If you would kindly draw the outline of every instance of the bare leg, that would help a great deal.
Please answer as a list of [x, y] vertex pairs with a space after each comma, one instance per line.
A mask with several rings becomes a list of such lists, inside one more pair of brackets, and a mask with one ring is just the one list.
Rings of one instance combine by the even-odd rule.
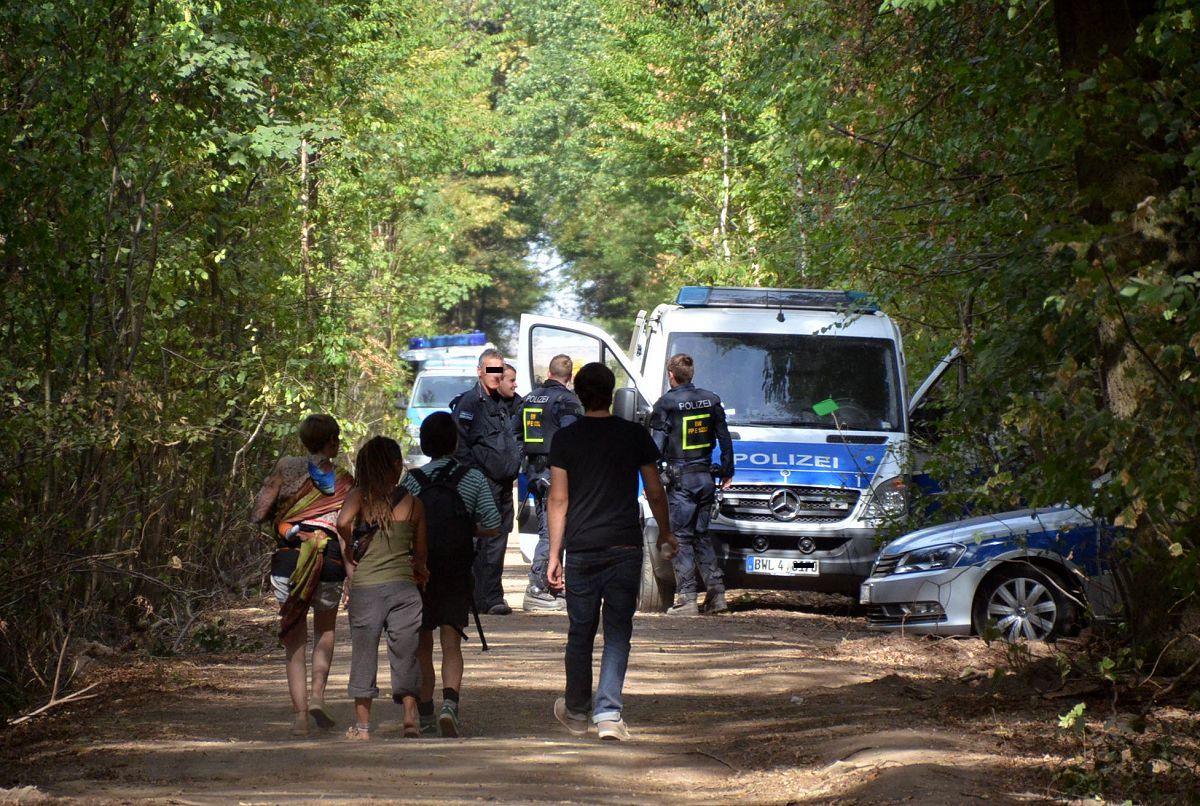
[[307, 623], [302, 621], [285, 636], [284, 641], [288, 687], [295, 718], [294, 732], [302, 728], [307, 729], [307, 686], [306, 663]]
[[418, 653], [421, 675], [420, 700], [424, 702], [430, 702], [433, 698], [436, 683], [433, 659], [433, 631], [421, 630], [419, 638]]
[[355, 698], [355, 708], [356, 720], [359, 725], [369, 725], [372, 705], [372, 698]]
[[334, 650], [337, 609], [326, 611], [314, 611], [313, 619], [314, 637], [312, 668], [311, 697], [314, 702], [323, 702]]
[[417, 700], [415, 696], [409, 695], [403, 696], [403, 712], [404, 710], [403, 725], [406, 736], [411, 734], [417, 735], [419, 720], [418, 713]]
[[[461, 690], [464, 662], [461, 647], [461, 635], [451, 626], [443, 624], [440, 628], [440, 641], [442, 652], [442, 661], [441, 666], [443, 687]], [[430, 686], [430, 696], [434, 687]], [[432, 668], [432, 657], [430, 663]]]

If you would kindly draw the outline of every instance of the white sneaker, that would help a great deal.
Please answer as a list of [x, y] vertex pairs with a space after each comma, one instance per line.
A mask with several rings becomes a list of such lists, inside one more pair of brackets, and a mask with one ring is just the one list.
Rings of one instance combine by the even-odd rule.
[[623, 719], [619, 718], [615, 720], [607, 720], [596, 722], [598, 737], [603, 740], [620, 741], [630, 740], [631, 736], [627, 725]]

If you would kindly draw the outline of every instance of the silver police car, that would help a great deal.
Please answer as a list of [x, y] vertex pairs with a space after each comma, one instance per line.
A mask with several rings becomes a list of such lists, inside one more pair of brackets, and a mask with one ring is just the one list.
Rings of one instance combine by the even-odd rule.
[[1067, 506], [1013, 511], [967, 519], [917, 530], [892, 541], [881, 549], [868, 579], [860, 586], [860, 602], [868, 607], [869, 628], [939, 635], [995, 635], [1006, 640], [1051, 640], [1075, 630], [1086, 616], [1101, 618], [1118, 613], [1119, 600], [1110, 562], [1114, 531], [1081, 508]]

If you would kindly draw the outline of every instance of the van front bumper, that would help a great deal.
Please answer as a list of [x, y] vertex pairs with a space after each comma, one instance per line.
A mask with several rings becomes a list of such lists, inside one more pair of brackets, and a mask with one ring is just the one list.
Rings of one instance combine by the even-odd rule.
[[[873, 529], [848, 529], [833, 531], [802, 531], [758, 533], [709, 529], [718, 558], [722, 562], [726, 587], [827, 592], [857, 597], [860, 585], [869, 574], [877, 552]], [[802, 542], [811, 551], [801, 551]]]

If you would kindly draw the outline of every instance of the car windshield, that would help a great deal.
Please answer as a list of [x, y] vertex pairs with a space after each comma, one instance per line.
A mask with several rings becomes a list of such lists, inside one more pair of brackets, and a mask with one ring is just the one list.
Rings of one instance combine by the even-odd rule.
[[[696, 369], [695, 385], [715, 391], [722, 398], [730, 425], [792, 426], [883, 431], [897, 431], [903, 428], [900, 403], [900, 388], [894, 343], [885, 339], [786, 334], [673, 333], [668, 341], [668, 354], [685, 353], [693, 357]], [[831, 414], [818, 414], [812, 407], [831, 398], [839, 407]]]
[[412, 395], [412, 406], [424, 408], [449, 408], [451, 400], [460, 393], [470, 388], [477, 381], [477, 377], [474, 373], [459, 375], [423, 375], [417, 378]]

